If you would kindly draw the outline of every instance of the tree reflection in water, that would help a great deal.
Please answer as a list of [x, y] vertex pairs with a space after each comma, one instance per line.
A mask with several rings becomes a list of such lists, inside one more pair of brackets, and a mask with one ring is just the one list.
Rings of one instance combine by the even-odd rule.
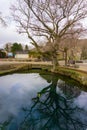
[[[25, 109], [23, 110], [27, 113], [25, 118], [21, 124], [21, 128], [20, 126], [19, 130], [83, 130], [87, 128], [87, 126], [84, 121], [83, 122], [79, 116], [78, 116], [81, 111], [82, 113], [82, 110], [74, 105], [73, 102], [73, 97], [81, 93], [80, 92], [78, 89], [74, 88], [73, 87], [72, 89], [63, 82], [60, 81], [62, 80], [53, 79], [51, 84], [45, 88], [38, 92], [37, 97], [32, 99], [33, 103], [33, 104], [30, 110]], [[73, 96], [70, 97], [70, 95], [69, 95], [69, 99], [65, 96], [67, 90], [67, 86], [70, 93], [70, 89]], [[65, 94], [62, 93], [62, 89], [65, 93]], [[75, 89], [75, 93], [74, 95], [74, 90]], [[61, 86], [61, 90], [60, 91], [60, 88]]]

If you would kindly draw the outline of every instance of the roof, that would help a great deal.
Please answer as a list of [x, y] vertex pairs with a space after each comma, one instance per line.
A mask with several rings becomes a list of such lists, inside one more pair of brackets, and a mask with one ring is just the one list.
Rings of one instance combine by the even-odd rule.
[[16, 54], [28, 54], [28, 51], [17, 51]]

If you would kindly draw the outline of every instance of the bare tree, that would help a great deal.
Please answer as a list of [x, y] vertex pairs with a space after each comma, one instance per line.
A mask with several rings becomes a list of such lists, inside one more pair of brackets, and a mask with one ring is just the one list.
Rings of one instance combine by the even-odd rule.
[[2, 18], [2, 13], [0, 11], [0, 24], [3, 24], [1, 25], [6, 26], [6, 23], [3, 17]]
[[[70, 54], [71, 54], [72, 60], [74, 59], [75, 61], [74, 56], [75, 55], [72, 55], [75, 51], [76, 53], [76, 51], [78, 44], [77, 44], [79, 39], [83, 34], [84, 36], [84, 34], [87, 30], [82, 27], [82, 24], [81, 27], [77, 29], [77, 27], [75, 30], [74, 26], [71, 30], [68, 31], [68, 35], [65, 35], [67, 36], [62, 39], [64, 40], [61, 40], [60, 45], [59, 49], [60, 47], [60, 52], [61, 50], [64, 54], [65, 64], [66, 66], [70, 57]], [[71, 52], [69, 55], [70, 50], [72, 52], [72, 54]]]
[[26, 44], [24, 49], [25, 51], [29, 51], [29, 48], [27, 44]]
[[45, 42], [49, 43], [49, 45], [51, 49], [51, 55], [53, 63], [54, 69], [58, 63], [57, 60], [57, 56], [59, 49], [59, 45], [62, 41], [63, 40], [72, 34], [71, 30], [74, 29], [74, 33], [77, 33], [77, 29], [78, 31], [81, 27], [81, 20], [87, 17], [87, 0], [18, 0], [15, 6], [14, 4], [11, 8], [13, 11], [13, 16], [15, 21], [16, 21], [19, 33], [23, 33], [27, 34], [28, 38], [31, 40], [31, 44], [35, 46], [40, 53], [41, 53], [41, 51], [39, 47], [39, 43], [38, 40], [42, 40]]
[[81, 58], [82, 60], [86, 60], [87, 58], [87, 43], [83, 42], [82, 44], [81, 51]]

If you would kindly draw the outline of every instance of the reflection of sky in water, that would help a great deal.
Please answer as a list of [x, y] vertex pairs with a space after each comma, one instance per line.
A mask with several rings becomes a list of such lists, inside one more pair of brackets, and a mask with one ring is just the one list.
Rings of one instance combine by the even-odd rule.
[[12, 116], [16, 116], [18, 113], [21, 107], [25, 107], [25, 106], [29, 105], [31, 99], [36, 96], [36, 93], [42, 89], [44, 87], [48, 85], [48, 83], [44, 79], [39, 76], [39, 74], [12, 74], [14, 75], [9, 75], [1, 77], [0, 78], [0, 122], [4, 121], [8, 119], [9, 115]]
[[76, 105], [77, 106], [80, 108], [85, 109], [83, 110], [87, 111], [87, 92], [82, 91], [80, 95], [76, 98], [74, 102]]
[[[14, 74], [0, 77], [0, 122], [3, 122], [9, 119], [9, 117], [17, 117], [19, 115], [20, 115], [20, 111], [21, 108], [25, 108], [31, 104], [31, 99], [37, 95], [37, 92], [39, 92], [45, 87], [49, 86], [50, 84], [38, 74], [33, 73], [31, 74]], [[80, 108], [78, 112], [78, 110], [74, 112], [73, 116], [77, 117], [75, 118], [80, 118], [84, 121], [82, 122], [87, 122], [87, 93], [83, 91], [80, 93], [79, 94], [79, 90], [75, 88], [70, 89], [69, 86], [67, 86], [68, 88], [65, 89], [69, 90], [69, 88], [73, 94], [71, 95], [74, 95], [74, 91], [75, 91], [75, 95], [78, 95], [72, 99], [73, 102], [71, 103], [72, 105], [77, 107]], [[63, 92], [63, 90], [65, 82], [61, 80], [58, 80], [56, 89], [56, 93], [66, 98], [66, 97]], [[86, 110], [84, 111], [80, 111], [80, 109]], [[61, 88], [59, 87], [57, 86], [61, 86]], [[18, 118], [20, 118], [20, 116], [19, 116]], [[10, 129], [13, 130], [13, 129], [14, 128]]]

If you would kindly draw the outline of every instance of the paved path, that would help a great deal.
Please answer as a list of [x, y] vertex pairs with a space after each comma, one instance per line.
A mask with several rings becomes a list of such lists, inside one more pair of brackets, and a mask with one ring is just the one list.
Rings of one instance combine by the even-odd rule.
[[78, 70], [82, 70], [87, 72], [87, 63], [80, 63], [76, 65], [80, 65], [79, 66]]
[[[87, 72], [87, 63], [77, 63], [75, 64], [79, 66], [80, 67], [76, 69], [80, 70], [85, 71]], [[64, 65], [64, 61], [59, 61], [60, 65], [64, 66], [62, 65]]]
[[13, 64], [39, 64], [48, 65], [52, 65], [52, 63], [50, 62], [32, 62], [20, 61], [0, 61], [0, 65], [4, 65]]

